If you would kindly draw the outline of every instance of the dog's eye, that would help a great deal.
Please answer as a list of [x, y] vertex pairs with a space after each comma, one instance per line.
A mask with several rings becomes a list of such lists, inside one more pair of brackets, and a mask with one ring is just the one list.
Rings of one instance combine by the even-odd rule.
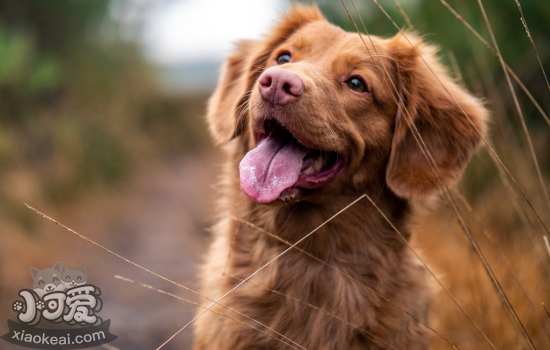
[[57, 282], [60, 280], [56, 277], [54, 277], [53, 280], [53, 282]]
[[284, 53], [279, 56], [276, 61], [277, 63], [278, 64], [280, 65], [291, 62], [290, 61], [291, 57], [289, 53]]
[[40, 285], [44, 285], [45, 282], [42, 280], [41, 280], [37, 283]]
[[352, 77], [345, 82], [348, 87], [352, 90], [359, 93], [367, 92], [366, 83], [365, 85], [364, 81], [359, 78], [355, 77]]

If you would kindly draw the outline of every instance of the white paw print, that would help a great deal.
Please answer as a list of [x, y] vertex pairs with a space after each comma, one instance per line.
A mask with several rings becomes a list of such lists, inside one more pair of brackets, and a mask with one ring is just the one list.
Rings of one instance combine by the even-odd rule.
[[43, 301], [41, 300], [40, 300], [36, 302], [36, 308], [41, 311], [45, 308], [45, 305]]
[[22, 310], [23, 309], [23, 305], [21, 301], [14, 301], [12, 305], [13, 311], [18, 312]]

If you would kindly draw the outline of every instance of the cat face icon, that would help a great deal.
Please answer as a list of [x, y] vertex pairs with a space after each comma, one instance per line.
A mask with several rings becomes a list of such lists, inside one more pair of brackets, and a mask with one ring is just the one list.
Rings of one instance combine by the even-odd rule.
[[56, 291], [62, 291], [66, 288], [61, 282], [61, 272], [64, 268], [59, 260], [52, 268], [48, 268], [41, 270], [39, 270], [33, 267], [30, 268], [30, 272], [33, 278], [33, 288], [40, 298], [45, 294]]
[[81, 270], [71, 269], [70, 270], [63, 267], [61, 277], [61, 281], [65, 288], [70, 288], [82, 285], [86, 283], [87, 278], [86, 267], [82, 268]]

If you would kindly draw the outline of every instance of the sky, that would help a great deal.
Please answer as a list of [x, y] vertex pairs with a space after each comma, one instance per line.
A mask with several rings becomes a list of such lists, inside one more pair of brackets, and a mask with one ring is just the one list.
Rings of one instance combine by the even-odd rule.
[[146, 56], [153, 62], [162, 66], [173, 66], [185, 64], [194, 64], [202, 62], [221, 62], [229, 53], [233, 43], [241, 39], [251, 39], [260, 38], [262, 34], [267, 33], [274, 22], [284, 10], [287, 2], [283, 0], [173, 0], [149, 2], [142, 14], [141, 40]]

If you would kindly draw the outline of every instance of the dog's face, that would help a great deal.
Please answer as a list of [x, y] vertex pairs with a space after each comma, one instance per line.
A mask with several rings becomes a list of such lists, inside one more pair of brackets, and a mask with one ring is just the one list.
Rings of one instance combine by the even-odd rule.
[[[457, 181], [484, 130], [485, 110], [478, 101], [451, 81], [435, 58], [433, 49], [412, 38], [413, 46], [401, 35], [391, 39], [372, 38], [372, 42], [365, 36], [363, 42], [357, 33], [349, 33], [327, 22], [316, 8], [295, 6], [263, 41], [242, 42], [237, 48], [237, 53], [228, 58], [219, 86], [210, 102], [208, 117], [213, 134], [220, 141], [238, 137], [247, 154], [242, 157], [239, 169], [242, 190], [254, 201], [264, 203], [276, 201], [291, 202], [303, 200], [315, 201], [348, 191], [361, 191], [367, 186], [387, 186], [397, 195], [406, 198], [436, 193], [439, 189], [438, 176], [450, 185]], [[429, 163], [419, 143], [424, 143], [434, 163]], [[423, 140], [416, 138], [410, 127], [411, 121]], [[430, 67], [426, 66], [418, 51]]]

